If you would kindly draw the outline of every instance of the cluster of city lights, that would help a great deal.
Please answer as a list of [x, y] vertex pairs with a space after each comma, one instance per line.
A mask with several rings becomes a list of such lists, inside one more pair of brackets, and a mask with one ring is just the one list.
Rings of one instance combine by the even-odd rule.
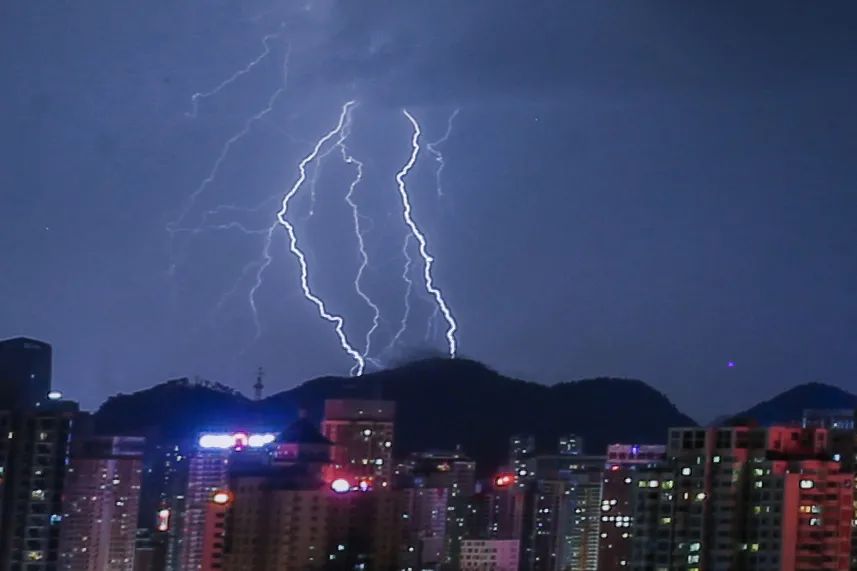
[[348, 480], [344, 478], [337, 478], [331, 482], [330, 486], [332, 491], [338, 494], [344, 494], [353, 491], [367, 492], [372, 489], [371, 479], [361, 479], [354, 485]]

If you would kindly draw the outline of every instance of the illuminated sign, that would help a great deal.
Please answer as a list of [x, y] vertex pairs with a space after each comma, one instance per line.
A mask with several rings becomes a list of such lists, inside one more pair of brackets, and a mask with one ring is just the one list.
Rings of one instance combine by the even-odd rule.
[[226, 490], [216, 490], [212, 496], [211, 500], [214, 504], [221, 505], [225, 505], [231, 502], [232, 498], [232, 494]]
[[171, 513], [169, 509], [161, 509], [157, 515], [157, 530], [161, 532], [165, 532], [169, 530], [170, 522], [170, 517]]
[[204, 434], [199, 437], [198, 444], [200, 448], [207, 449], [219, 449], [224, 450], [229, 449], [256, 448], [260, 448], [272, 443], [276, 440], [276, 434], [268, 433], [249, 434], [242, 432], [234, 433], [214, 433]]

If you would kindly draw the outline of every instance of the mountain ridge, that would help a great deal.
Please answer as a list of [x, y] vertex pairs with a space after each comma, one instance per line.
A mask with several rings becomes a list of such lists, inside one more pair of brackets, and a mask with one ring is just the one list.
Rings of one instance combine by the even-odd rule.
[[[514, 434], [534, 434], [539, 452], [554, 452], [560, 435], [572, 433], [583, 437], [586, 452], [603, 454], [607, 443], [664, 443], [669, 427], [698, 425], [663, 394], [641, 380], [604, 377], [560, 382], [550, 386], [503, 375], [482, 363], [466, 359], [427, 358], [358, 377], [321, 376], [256, 402], [222, 384], [174, 379], [129, 395], [120, 394], [106, 400], [95, 414], [96, 424], [103, 432], [141, 434], [157, 442], [190, 437], [202, 430], [227, 430], [245, 427], [265, 427], [278, 431], [304, 411], [316, 422], [321, 420], [325, 398], [387, 399], [397, 402], [395, 453], [400, 456], [414, 451], [461, 447], [487, 470], [497, 468], [507, 457], [509, 437]], [[721, 418], [754, 417], [763, 425], [800, 422], [804, 408], [857, 408], [857, 397], [840, 388], [819, 383], [806, 383], [789, 389], [742, 412]]]
[[[239, 425], [282, 427], [304, 409], [313, 420], [320, 421], [325, 398], [379, 398], [397, 401], [395, 452], [400, 455], [428, 449], [461, 447], [479, 463], [494, 469], [506, 459], [509, 436], [518, 433], [533, 433], [540, 451], [555, 451], [560, 434], [574, 433], [583, 437], [586, 450], [600, 454], [612, 442], [662, 442], [669, 426], [697, 424], [681, 412], [665, 395], [639, 380], [606, 377], [563, 382], [548, 386], [502, 375], [485, 365], [471, 360], [430, 358], [357, 377], [322, 376], [255, 402], [242, 395], [212, 389], [186, 381], [170, 381], [133, 394], [110, 397], [94, 414], [100, 431], [146, 435], [157, 440], [187, 437], [200, 430]], [[158, 410], [158, 415], [145, 415], [145, 411]]]

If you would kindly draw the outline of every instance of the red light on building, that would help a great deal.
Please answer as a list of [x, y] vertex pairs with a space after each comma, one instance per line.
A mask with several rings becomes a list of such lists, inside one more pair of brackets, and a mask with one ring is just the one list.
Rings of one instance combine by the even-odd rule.
[[161, 509], [157, 515], [157, 530], [161, 532], [165, 532], [169, 530], [170, 524], [170, 519], [171, 513], [169, 509]]
[[247, 433], [240, 432], [233, 434], [234, 442], [234, 446], [236, 450], [241, 450], [249, 445], [249, 436]]
[[348, 493], [351, 489], [351, 484], [346, 479], [342, 478], [338, 478], [331, 483], [330, 486], [333, 491], [338, 494]]
[[233, 497], [230, 491], [224, 490], [216, 490], [212, 495], [211, 501], [215, 504], [220, 505], [227, 505], [232, 501]]
[[515, 475], [510, 473], [503, 473], [496, 476], [494, 480], [494, 485], [499, 488], [502, 488], [510, 486], [514, 484], [516, 480]]

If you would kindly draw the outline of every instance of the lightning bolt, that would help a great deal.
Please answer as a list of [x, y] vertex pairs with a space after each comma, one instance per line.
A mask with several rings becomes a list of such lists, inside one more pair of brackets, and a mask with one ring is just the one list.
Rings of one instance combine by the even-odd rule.
[[435, 300], [439, 309], [447, 323], [446, 337], [450, 357], [455, 357], [457, 350], [457, 342], [454, 334], [458, 328], [457, 324], [444, 298], [441, 290], [434, 285], [432, 270], [434, 258], [428, 253], [427, 240], [413, 219], [412, 214], [412, 208], [406, 188], [405, 178], [411, 170], [416, 162], [420, 148], [419, 141], [421, 130], [418, 122], [406, 109], [403, 113], [413, 127], [413, 133], [411, 141], [412, 150], [409, 159], [395, 177], [403, 208], [403, 217], [413, 236], [418, 242], [420, 255], [424, 261], [424, 267], [423, 276], [426, 290]]
[[437, 146], [446, 142], [452, 133], [453, 123], [460, 111], [460, 108], [456, 108], [448, 118], [446, 131], [442, 137], [433, 142], [425, 144], [427, 151], [431, 153], [438, 164], [435, 174], [436, 184], [436, 188], [438, 197], [442, 197], [443, 193], [441, 181], [441, 175], [445, 165], [444, 158], [442, 152], [437, 149]]
[[341, 148], [345, 140], [350, 135], [350, 117], [349, 117], [336, 143], [323, 152], [319, 154], [315, 163], [315, 167], [309, 178], [309, 192], [310, 196], [308, 213], [305, 220], [307, 220], [313, 216], [316, 202], [316, 191], [318, 179], [321, 173], [322, 160], [327, 157], [338, 148]]
[[413, 287], [413, 281], [410, 277], [410, 272], [413, 261], [408, 250], [412, 234], [408, 233], [405, 237], [402, 250], [405, 261], [402, 276], [403, 281], [406, 283], [406, 287], [404, 299], [404, 311], [399, 328], [384, 351], [388, 353], [397, 343], [407, 328], [407, 322], [409, 318], [411, 309], [410, 298]]
[[[233, 145], [239, 141], [248, 134], [253, 124], [263, 118], [272, 111], [275, 103], [286, 89], [282, 87], [275, 91], [269, 99], [267, 105], [261, 110], [249, 118], [245, 122], [242, 128], [225, 142], [213, 165], [208, 174], [188, 197], [179, 216], [167, 225], [167, 229], [172, 239], [179, 233], [186, 229], [180, 227], [189, 214], [199, 197], [216, 178]], [[175, 271], [176, 263], [174, 253], [170, 269], [171, 276]]]
[[[358, 246], [361, 261], [354, 280], [354, 287], [356, 292], [373, 312], [372, 324], [365, 336], [365, 343], [362, 355], [365, 359], [370, 360], [369, 356], [371, 351], [371, 340], [373, 333], [378, 329], [380, 318], [380, 309], [364, 291], [361, 284], [362, 276], [368, 265], [368, 256], [365, 246], [358, 208], [353, 199], [354, 191], [362, 180], [364, 164], [350, 155], [344, 143], [338, 143], [344, 163], [355, 165], [356, 174], [344, 199], [351, 209], [355, 236]], [[351, 374], [355, 374], [354, 367]]]
[[243, 76], [250, 72], [272, 52], [269, 43], [272, 39], [280, 37], [284, 23], [281, 23], [281, 31], [273, 34], [268, 34], [262, 38], [263, 52], [244, 67], [238, 70], [211, 90], [204, 92], [196, 92], [191, 97], [191, 101], [192, 109], [187, 115], [192, 118], [196, 118], [198, 114], [199, 100], [214, 96], [227, 87], [235, 82]]
[[276, 220], [272, 223], [267, 232], [262, 262], [257, 270], [255, 283], [250, 291], [249, 297], [257, 329], [257, 339], [260, 331], [256, 304], [256, 294], [261, 286], [264, 273], [270, 265], [273, 259], [270, 250], [274, 233], [278, 226], [282, 226], [287, 232], [290, 251], [297, 261], [300, 269], [300, 285], [306, 299], [316, 306], [319, 316], [323, 319], [334, 324], [336, 333], [343, 351], [356, 362], [352, 374], [361, 375], [365, 368], [365, 360], [349, 341], [344, 330], [344, 318], [328, 311], [322, 299], [311, 291], [308, 276], [309, 272], [305, 254], [299, 247], [294, 227], [287, 217], [290, 200], [297, 194], [307, 178], [307, 166], [317, 158], [325, 144], [339, 134], [341, 144], [343, 131], [350, 120], [350, 111], [357, 102], [348, 100], [342, 107], [337, 125], [318, 140], [312, 151], [298, 163], [299, 177], [282, 199], [280, 208], [276, 215]]
[[[430, 143], [426, 143], [426, 148], [432, 155], [437, 165], [435, 172], [435, 179], [437, 195], [439, 198], [443, 197], [441, 178], [442, 173], [445, 167], [445, 162], [443, 154], [437, 147], [448, 140], [452, 132], [454, 120], [460, 112], [460, 108], [455, 108], [448, 118], [446, 130], [440, 138]], [[425, 340], [428, 341], [436, 334], [437, 322], [440, 312], [439, 308], [436, 304], [434, 309], [427, 322]]]
[[[198, 199], [215, 180], [232, 147], [248, 134], [255, 123], [261, 120], [272, 111], [277, 101], [286, 90], [288, 75], [288, 70], [291, 47], [289, 46], [286, 51], [283, 62], [283, 83], [281, 87], [275, 90], [269, 98], [265, 107], [247, 119], [240, 130], [231, 136], [223, 145], [217, 157], [207, 175], [187, 198], [177, 218], [167, 224], [167, 231], [170, 236], [170, 267], [168, 272], [170, 276], [175, 274], [177, 263], [174, 245], [175, 234], [188, 230], [181, 227], [195, 205]], [[248, 71], [268, 54], [264, 54], [249, 64], [220, 85], [230, 83]], [[216, 208], [205, 213], [203, 222], [212, 214], [222, 209], [232, 208], [231, 204]], [[264, 44], [268, 52], [268, 41], [279, 34], [265, 36]], [[218, 92], [223, 86], [209, 92], [198, 95], [206, 97]]]

